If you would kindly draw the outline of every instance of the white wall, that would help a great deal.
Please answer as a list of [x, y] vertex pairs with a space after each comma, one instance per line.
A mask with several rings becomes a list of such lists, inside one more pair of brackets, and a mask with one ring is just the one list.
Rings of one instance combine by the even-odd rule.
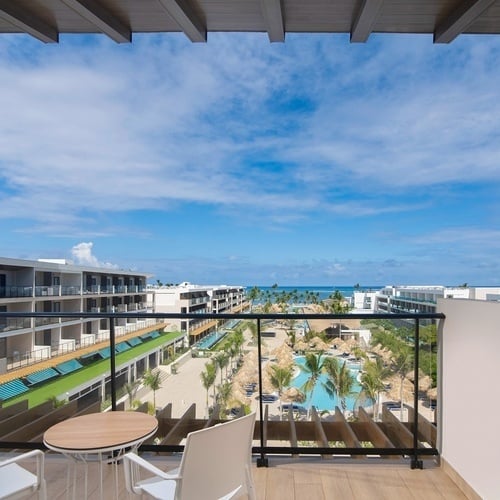
[[500, 307], [500, 303], [470, 300], [439, 299], [437, 309], [446, 315], [441, 341], [442, 348], [440, 424], [441, 433], [440, 448], [441, 455], [454, 470], [484, 499], [500, 499]]

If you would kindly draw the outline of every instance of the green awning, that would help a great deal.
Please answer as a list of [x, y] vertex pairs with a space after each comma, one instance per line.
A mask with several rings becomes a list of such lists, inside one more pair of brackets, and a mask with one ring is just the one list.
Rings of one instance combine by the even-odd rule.
[[17, 379], [10, 381], [0, 385], [0, 401], [3, 401], [28, 391], [29, 389], [21, 380]]
[[36, 384], [50, 379], [56, 377], [60, 375], [54, 368], [46, 368], [48, 369], [41, 370], [31, 374], [25, 377], [27, 381], [28, 381], [30, 385]]
[[58, 364], [55, 368], [60, 374], [64, 375], [70, 373], [79, 369], [80, 368], [82, 368], [82, 364], [81, 364], [75, 359], [74, 359]]
[[130, 349], [132, 347], [125, 342], [121, 342], [115, 346], [115, 352], [119, 353]]
[[105, 347], [107, 348], [100, 349], [97, 353], [101, 358], [106, 359], [110, 357], [111, 356], [111, 352], [110, 347]]

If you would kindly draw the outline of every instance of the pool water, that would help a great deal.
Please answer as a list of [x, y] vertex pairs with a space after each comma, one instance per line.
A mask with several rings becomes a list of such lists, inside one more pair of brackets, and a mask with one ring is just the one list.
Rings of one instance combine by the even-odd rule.
[[199, 349], [209, 349], [219, 342], [228, 332], [225, 330], [222, 331], [212, 332], [197, 343], [196, 346]]
[[[311, 406], [315, 406], [317, 410], [325, 410], [334, 411], [336, 405], [341, 408], [340, 399], [336, 396], [332, 398], [328, 394], [324, 386], [328, 379], [327, 374], [322, 374], [315, 386], [313, 393], [313, 398], [311, 401], [311, 393], [308, 394], [305, 402], [301, 404], [307, 408]], [[298, 368], [296, 377], [292, 380], [292, 385], [300, 390], [306, 381], [307, 381], [309, 374]], [[346, 398], [347, 410], [352, 411], [358, 395], [362, 388], [357, 381], [354, 382], [353, 389], [354, 395]], [[346, 362], [356, 381], [359, 373], [360, 367], [360, 363], [352, 363]], [[305, 360], [305, 356], [299, 356], [294, 359], [298, 367], [304, 366]], [[338, 358], [341, 364], [346, 360]]]

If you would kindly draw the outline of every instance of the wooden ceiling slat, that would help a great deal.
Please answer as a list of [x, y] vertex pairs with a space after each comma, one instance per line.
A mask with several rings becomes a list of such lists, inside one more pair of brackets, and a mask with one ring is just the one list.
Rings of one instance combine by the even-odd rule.
[[196, 14], [192, 5], [187, 0], [159, 0], [160, 3], [170, 15], [178, 24], [181, 29], [192, 42], [207, 42], [207, 31], [205, 22]]
[[262, 10], [264, 18], [269, 29], [267, 29], [270, 42], [285, 42], [285, 32], [281, 0], [261, 0]]
[[43, 21], [33, 13], [25, 9], [17, 3], [10, 0], [0, 0], [0, 18], [2, 18], [12, 25], [45, 43], [51, 43], [58, 42], [58, 33], [56, 29]]
[[105, 34], [118, 43], [127, 43], [131, 42], [131, 30], [127, 27], [100, 4], [94, 0], [62, 0], [65, 4]]
[[351, 34], [351, 42], [366, 42], [371, 33], [381, 6], [384, 0], [364, 0], [361, 6], [358, 14], [354, 22]]
[[400, 33], [433, 35], [435, 43], [449, 43], [462, 33], [487, 34], [500, 34], [500, 0], [267, 0], [29, 0], [0, 0], [0, 33], [27, 33], [45, 42], [56, 42], [60, 33], [104, 33], [119, 42], [128, 42], [132, 33], [174, 33], [183, 32], [192, 42], [206, 42], [208, 32], [267, 32], [270, 42], [283, 42], [289, 33], [341, 33], [350, 34], [352, 42], [362, 42], [368, 40], [371, 33]]
[[495, 3], [496, 0], [468, 0], [462, 2], [436, 29], [434, 33], [434, 43], [449, 43], [466, 30], [468, 26], [472, 24], [482, 13]]

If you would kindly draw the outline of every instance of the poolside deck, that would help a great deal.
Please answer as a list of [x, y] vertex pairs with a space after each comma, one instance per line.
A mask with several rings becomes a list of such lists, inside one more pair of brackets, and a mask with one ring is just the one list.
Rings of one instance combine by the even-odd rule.
[[[407, 464], [393, 464], [381, 461], [371, 462], [324, 460], [315, 458], [299, 459], [286, 459], [270, 458], [270, 468], [253, 468], [258, 500], [325, 500], [335, 498], [346, 500], [373, 500], [384, 499], [413, 500], [417, 499], [428, 500], [463, 500], [467, 498], [443, 470], [430, 462], [426, 464], [424, 470], [411, 470]], [[48, 483], [48, 498], [54, 500], [66, 498], [66, 462], [62, 456], [49, 454], [46, 461], [46, 476]], [[97, 463], [89, 465], [89, 475], [88, 490], [90, 499], [99, 499]], [[115, 498], [113, 484], [113, 466], [104, 466], [104, 498]], [[167, 470], [178, 465], [178, 458], [151, 456], [147, 458], [161, 468]], [[118, 467], [119, 486], [118, 499], [131, 498], [125, 491], [121, 466]], [[79, 488], [83, 488], [83, 467], [81, 467], [77, 484]], [[77, 498], [82, 498], [82, 494], [77, 492]]]

